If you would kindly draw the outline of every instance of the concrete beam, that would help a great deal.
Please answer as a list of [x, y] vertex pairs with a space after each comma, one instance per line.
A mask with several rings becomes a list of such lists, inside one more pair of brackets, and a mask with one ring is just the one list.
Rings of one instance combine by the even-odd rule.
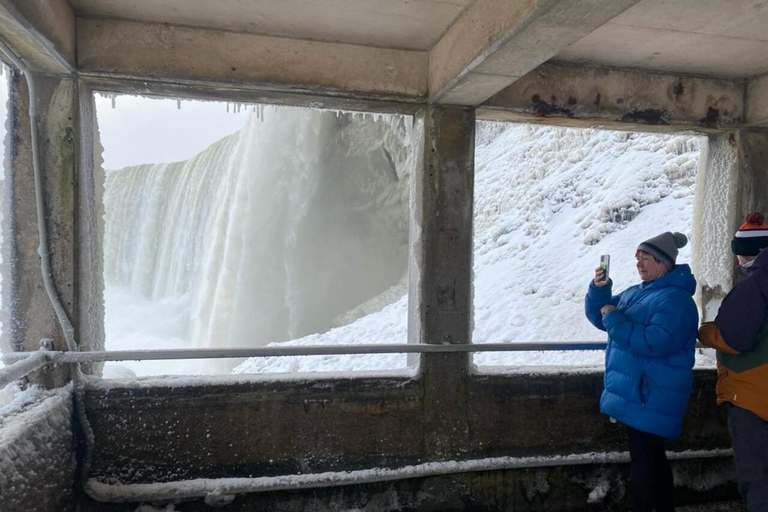
[[630, 70], [586, 67], [548, 63], [538, 68], [488, 100], [479, 108], [478, 117], [482, 119], [533, 122], [571, 126], [604, 126], [617, 129], [648, 131], [696, 130], [707, 132], [723, 131], [739, 125], [744, 120], [744, 82], [730, 80], [659, 74]]
[[554, 56], [563, 48], [577, 41], [635, 4], [639, 0], [477, 0], [446, 33], [429, 53], [429, 93], [431, 101], [444, 104], [476, 106]]
[[319, 91], [309, 92], [295, 92], [276, 89], [268, 90], [261, 86], [249, 84], [222, 83], [194, 81], [174, 82], [92, 76], [94, 77], [81, 77], [80, 84], [96, 92], [186, 99], [251, 104], [264, 104], [352, 111], [415, 115], [424, 108], [420, 99], [417, 103], [411, 99], [376, 99], [353, 96], [330, 96]]
[[768, 74], [765, 74], [748, 81], [747, 88], [747, 103], [746, 122], [748, 126], [760, 127], [758, 126], [768, 127]]
[[75, 15], [65, 0], [0, 0], [0, 38], [17, 53], [34, 72], [45, 74], [69, 74], [73, 72], [76, 52], [76, 30]]
[[78, 19], [78, 66], [82, 75], [99, 77], [140, 78], [144, 80], [184, 83], [207, 83], [248, 85], [276, 91], [374, 99], [418, 102], [423, 100], [427, 87], [427, 53], [423, 52], [374, 48], [345, 44], [318, 42], [167, 25], [108, 20]]

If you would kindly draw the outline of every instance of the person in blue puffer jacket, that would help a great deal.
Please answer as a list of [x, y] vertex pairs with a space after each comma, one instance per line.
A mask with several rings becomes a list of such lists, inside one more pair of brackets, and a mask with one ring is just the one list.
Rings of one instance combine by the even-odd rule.
[[665, 439], [679, 437], [692, 384], [695, 346], [698, 324], [698, 311], [693, 299], [697, 284], [689, 266], [676, 264], [678, 249], [686, 245], [687, 239], [684, 234], [667, 232], [639, 244], [636, 253], [637, 267], [642, 283], [631, 287], [616, 295], [612, 295], [612, 281], [604, 279], [603, 269], [598, 268], [586, 294], [585, 307], [586, 316], [595, 327], [608, 333], [608, 346], [606, 350], [605, 388], [600, 401], [600, 411], [626, 426], [631, 460], [630, 481], [630, 503], [632, 512], [674, 511], [674, 485], [672, 472], [665, 453]]

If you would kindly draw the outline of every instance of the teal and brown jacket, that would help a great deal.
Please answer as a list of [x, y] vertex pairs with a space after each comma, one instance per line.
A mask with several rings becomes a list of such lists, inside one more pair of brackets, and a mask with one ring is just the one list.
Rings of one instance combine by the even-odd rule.
[[699, 331], [699, 338], [702, 343], [717, 350], [718, 366], [718, 382], [717, 386], [718, 404], [728, 402], [751, 411], [762, 418], [768, 420], [768, 250], [764, 250], [756, 258], [747, 277], [732, 289], [724, 299], [715, 321], [703, 324]]

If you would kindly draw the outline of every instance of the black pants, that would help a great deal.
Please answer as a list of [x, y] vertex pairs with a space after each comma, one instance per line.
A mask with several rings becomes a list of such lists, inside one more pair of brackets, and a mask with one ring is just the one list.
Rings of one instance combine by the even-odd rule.
[[740, 491], [747, 504], [748, 512], [768, 512], [768, 422], [751, 412], [728, 403], [728, 425], [733, 447], [735, 465]]
[[630, 478], [630, 504], [632, 512], [650, 512], [654, 509], [658, 512], [669, 512], [674, 511], [674, 484], [672, 471], [665, 453], [665, 441], [662, 437], [627, 427], [631, 461]]

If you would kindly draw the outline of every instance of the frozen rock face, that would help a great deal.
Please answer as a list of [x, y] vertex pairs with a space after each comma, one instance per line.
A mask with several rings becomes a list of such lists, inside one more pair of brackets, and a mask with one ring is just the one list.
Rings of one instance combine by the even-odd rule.
[[15, 395], [12, 402], [0, 408], [0, 488], [3, 494], [0, 502], [3, 512], [41, 512], [56, 511], [67, 512], [74, 509], [72, 490], [74, 486], [75, 460], [72, 418], [73, 401], [71, 386], [48, 392], [33, 388]]
[[[233, 347], [257, 346], [326, 331], [337, 321], [351, 322], [365, 312], [348, 314], [357, 306], [383, 293], [402, 279], [407, 267], [410, 180], [415, 152], [411, 147], [409, 120], [388, 116], [377, 117], [267, 106], [261, 118], [252, 117], [243, 130], [218, 142], [187, 162], [138, 166], [107, 173], [105, 200], [105, 280], [107, 284], [107, 348], [147, 347], [148, 338], [129, 340], [123, 335], [131, 326], [120, 323], [131, 320], [157, 324], [154, 334], [166, 346]], [[166, 313], [153, 320], [153, 311]]]

